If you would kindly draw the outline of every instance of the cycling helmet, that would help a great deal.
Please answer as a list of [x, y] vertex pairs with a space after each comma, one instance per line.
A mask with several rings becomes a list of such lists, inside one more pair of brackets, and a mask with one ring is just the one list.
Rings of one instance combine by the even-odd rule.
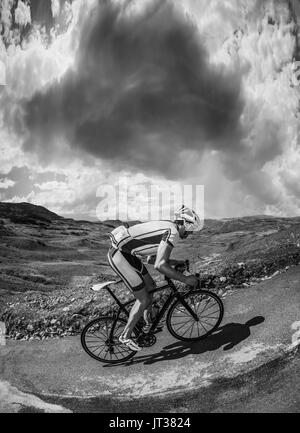
[[182, 205], [175, 213], [176, 220], [178, 221], [182, 221], [184, 226], [187, 231], [199, 231], [201, 230], [203, 226], [201, 221], [199, 217], [193, 210], [189, 208], [184, 205]]

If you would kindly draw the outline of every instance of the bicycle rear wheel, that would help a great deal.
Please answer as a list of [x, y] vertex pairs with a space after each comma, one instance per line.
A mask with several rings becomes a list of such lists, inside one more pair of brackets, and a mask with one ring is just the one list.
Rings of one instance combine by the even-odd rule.
[[[89, 322], [84, 328], [81, 334], [81, 343], [85, 351], [93, 358], [104, 363], [117, 364], [115, 363], [123, 362], [133, 357], [137, 353], [126, 346], [119, 342], [119, 338], [126, 324], [126, 320], [119, 318], [117, 319], [111, 316], [103, 316]], [[132, 336], [135, 337], [135, 331], [133, 331]]]
[[187, 293], [183, 298], [184, 300], [197, 316], [197, 320], [194, 319], [191, 314], [182, 303], [179, 299], [173, 304], [168, 312], [167, 319], [167, 326], [170, 333], [176, 338], [182, 341], [197, 341], [205, 338], [217, 329], [222, 320], [224, 312], [223, 304], [220, 298], [212, 292], [200, 290]]

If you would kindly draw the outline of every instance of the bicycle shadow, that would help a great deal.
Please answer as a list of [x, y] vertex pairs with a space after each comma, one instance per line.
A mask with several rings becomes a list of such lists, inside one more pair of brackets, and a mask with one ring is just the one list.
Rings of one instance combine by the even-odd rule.
[[130, 360], [113, 365], [106, 365], [103, 367], [110, 367], [123, 365], [126, 366], [142, 363], [149, 365], [154, 363], [182, 358], [192, 354], [202, 354], [209, 351], [214, 351], [220, 349], [222, 346], [224, 351], [230, 350], [245, 340], [251, 335], [250, 328], [258, 325], [264, 322], [265, 318], [262, 316], [257, 316], [248, 321], [244, 324], [238, 323], [229, 323], [220, 327], [211, 335], [205, 339], [197, 342], [189, 342], [177, 341], [170, 345], [166, 346], [159, 352], [154, 354], [141, 356], [136, 356]]

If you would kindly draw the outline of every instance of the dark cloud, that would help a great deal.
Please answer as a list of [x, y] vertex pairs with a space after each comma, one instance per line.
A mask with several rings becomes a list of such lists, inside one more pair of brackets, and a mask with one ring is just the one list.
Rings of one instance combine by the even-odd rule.
[[241, 94], [241, 72], [232, 73], [209, 63], [207, 54], [196, 29], [189, 21], [176, 13], [175, 8], [167, 2], [157, 1], [141, 14], [129, 14], [127, 8], [113, 6], [108, 2], [101, 1], [84, 26], [75, 67], [67, 72], [63, 78], [44, 91], [37, 94], [23, 105], [25, 111], [24, 124], [28, 135], [24, 148], [45, 155], [55, 151], [56, 143], [64, 139], [75, 149], [117, 164], [121, 162], [123, 167], [131, 167], [158, 172], [172, 178], [180, 174], [180, 163], [177, 152], [188, 149], [198, 151], [200, 155], [208, 147], [219, 150], [235, 151], [240, 144], [240, 116], [243, 110], [243, 100]]
[[55, 22], [53, 17], [52, 14], [51, 4], [51, 0], [30, 0], [30, 7], [31, 13], [32, 23], [36, 23], [40, 25], [44, 26], [48, 29], [49, 29], [53, 26]]
[[[59, 0], [60, 12], [57, 16], [53, 16], [51, 4], [53, 2], [50, 0], [30, 0], [30, 7], [32, 20], [32, 24], [37, 24], [41, 26], [44, 26], [49, 35], [51, 29], [56, 26], [57, 33], [60, 33], [66, 31], [67, 27], [62, 11], [67, 0]], [[74, 0], [68, 0], [68, 3], [71, 4]]]

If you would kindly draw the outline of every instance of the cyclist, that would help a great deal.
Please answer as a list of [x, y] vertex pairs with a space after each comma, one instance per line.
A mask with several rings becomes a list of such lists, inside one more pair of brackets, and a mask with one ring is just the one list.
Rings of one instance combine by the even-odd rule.
[[136, 301], [131, 310], [128, 321], [119, 339], [121, 343], [126, 345], [133, 350], [140, 351], [141, 347], [131, 338], [131, 334], [137, 322], [144, 313], [145, 326], [143, 331], [147, 332], [151, 325], [151, 316], [152, 296], [149, 292], [155, 288], [155, 283], [142, 262], [138, 256], [143, 257], [147, 257], [147, 263], [154, 264], [155, 269], [164, 275], [174, 280], [181, 281], [189, 286], [196, 287], [198, 283], [197, 277], [193, 276], [186, 276], [171, 267], [173, 265], [183, 263], [183, 261], [171, 260], [170, 256], [173, 249], [177, 244], [180, 239], [185, 239], [190, 233], [201, 230], [202, 226], [199, 216], [191, 209], [183, 205], [175, 212], [175, 221], [153, 221], [137, 224], [128, 228], [123, 225], [116, 228], [109, 234], [112, 244], [108, 254], [108, 259], [111, 267], [121, 278], [125, 284], [134, 294]]

